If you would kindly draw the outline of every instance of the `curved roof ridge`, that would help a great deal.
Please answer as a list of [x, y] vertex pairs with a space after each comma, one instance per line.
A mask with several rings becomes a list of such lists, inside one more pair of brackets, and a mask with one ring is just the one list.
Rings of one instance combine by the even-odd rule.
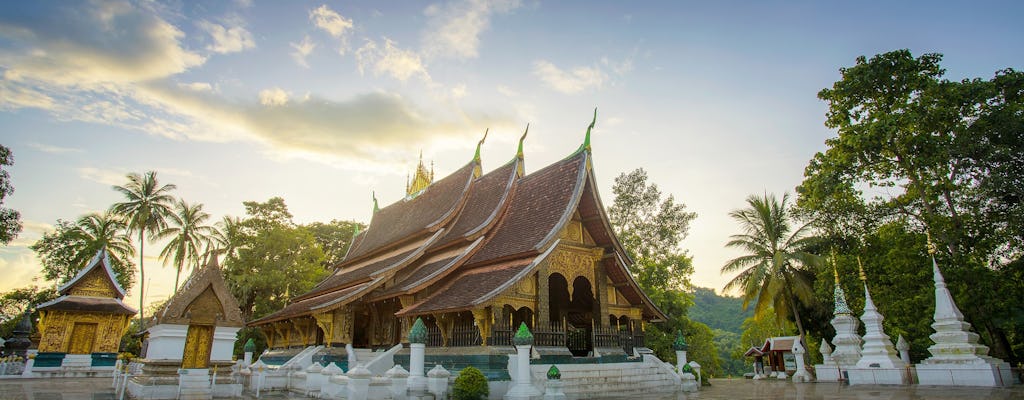
[[473, 170], [478, 163], [469, 162], [451, 174], [435, 182], [426, 190], [414, 198], [400, 200], [385, 207], [374, 213], [369, 226], [363, 234], [357, 246], [351, 249], [342, 264], [347, 264], [360, 259], [364, 259], [412, 236], [418, 233], [436, 229], [444, 222], [450, 219], [464, 202], [465, 198], [474, 179]]
[[497, 225], [490, 230], [493, 234], [484, 245], [466, 264], [476, 265], [511, 258], [520, 254], [535, 253], [544, 248], [567, 222], [580, 199], [588, 156], [588, 152], [580, 152], [519, 179]]
[[64, 284], [58, 287], [58, 293], [63, 294], [81, 279], [94, 269], [98, 264], [102, 262], [106, 275], [118, 294], [118, 299], [123, 299], [126, 294], [126, 292], [117, 281], [111, 266], [108, 252], [105, 247], [101, 247], [85, 267], [80, 270], [73, 278]]
[[500, 167], [476, 179], [465, 199], [465, 203], [458, 216], [454, 219], [445, 237], [438, 242], [434, 249], [446, 247], [460, 239], [470, 239], [492, 224], [507, 203], [507, 199], [516, 180], [516, 170], [519, 160], [515, 158]]

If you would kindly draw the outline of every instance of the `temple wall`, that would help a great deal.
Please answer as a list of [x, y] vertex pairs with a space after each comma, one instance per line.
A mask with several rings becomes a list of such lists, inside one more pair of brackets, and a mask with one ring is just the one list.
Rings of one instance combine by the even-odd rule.
[[77, 312], [52, 310], [42, 311], [38, 327], [42, 335], [39, 346], [39, 352], [58, 352], [79, 354], [96, 353], [117, 353], [121, 338], [127, 329], [131, 316], [126, 314], [118, 314], [87, 312]]

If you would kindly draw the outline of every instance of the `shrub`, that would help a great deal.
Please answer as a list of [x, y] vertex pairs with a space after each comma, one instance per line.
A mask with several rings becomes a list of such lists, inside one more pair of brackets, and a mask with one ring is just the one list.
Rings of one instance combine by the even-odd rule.
[[471, 366], [468, 366], [460, 371], [459, 376], [455, 379], [452, 396], [454, 400], [476, 400], [487, 399], [489, 395], [489, 391], [487, 379], [479, 369]]

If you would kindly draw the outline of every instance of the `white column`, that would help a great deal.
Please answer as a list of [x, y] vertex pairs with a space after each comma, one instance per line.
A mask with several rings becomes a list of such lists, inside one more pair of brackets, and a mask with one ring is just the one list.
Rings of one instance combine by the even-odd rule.
[[529, 344], [515, 345], [517, 352], [515, 378], [511, 387], [505, 396], [506, 400], [532, 400], [537, 398], [542, 394], [531, 384], [530, 361], [530, 353], [533, 346]]
[[408, 379], [408, 387], [410, 392], [419, 393], [424, 393], [427, 389], [427, 383], [424, 371], [425, 367], [425, 344], [421, 343], [410, 343], [410, 369]]

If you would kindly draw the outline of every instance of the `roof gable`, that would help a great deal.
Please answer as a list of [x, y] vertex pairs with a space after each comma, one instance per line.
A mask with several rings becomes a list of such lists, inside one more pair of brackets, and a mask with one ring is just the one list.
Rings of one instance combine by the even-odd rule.
[[175, 295], [171, 297], [163, 307], [154, 314], [153, 324], [176, 324], [201, 323], [214, 324], [218, 326], [243, 326], [244, 322], [237, 301], [229, 291], [215, 257], [212, 257], [207, 265], [195, 271]]
[[119, 285], [110, 266], [111, 265], [107, 251], [105, 247], [98, 250], [96, 254], [84, 268], [80, 270], [77, 275], [57, 289], [61, 295], [69, 295], [99, 297], [109, 297], [123, 299], [126, 293]]

